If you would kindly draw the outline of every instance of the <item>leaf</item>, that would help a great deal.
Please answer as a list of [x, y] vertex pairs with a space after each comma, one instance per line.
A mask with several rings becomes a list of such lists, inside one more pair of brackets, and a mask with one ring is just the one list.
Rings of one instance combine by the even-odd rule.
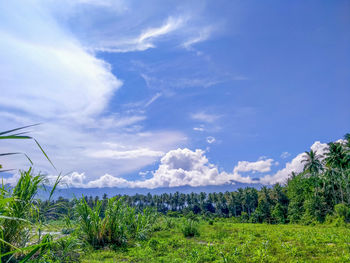
[[40, 145], [38, 141], [34, 138], [33, 138], [36, 143], [42, 152], [53, 167], [56, 171], [57, 171], [56, 167], [54, 165], [43, 149]]
[[0, 215], [1, 220], [2, 219], [13, 220], [18, 221], [22, 221], [28, 223], [30, 223], [30, 221], [20, 218], [12, 217], [4, 216]]
[[0, 154], [0, 156], [6, 156], [10, 155], [21, 154], [20, 152], [16, 152], [12, 153], [4, 153]]
[[10, 133], [18, 130], [22, 130], [26, 128], [36, 126], [41, 124], [39, 123], [31, 125], [20, 127], [15, 129], [9, 130], [2, 132], [0, 132], [0, 135], [2, 135]]
[[6, 136], [0, 136], [0, 139], [32, 139], [32, 137], [28, 136], [21, 136], [13, 135], [10, 135]]
[[49, 203], [51, 201], [51, 197], [52, 197], [55, 190], [58, 185], [62, 179], [62, 177], [60, 173], [59, 175], [56, 179], [55, 183], [50, 193], [49, 197], [48, 201], [49, 199]]
[[[16, 169], [7, 169], [5, 170], [0, 170], [0, 174], [2, 172], [4, 172], [14, 171]], [[0, 166], [0, 168], [1, 168], [1, 167]]]
[[28, 254], [27, 254], [25, 258], [20, 261], [20, 263], [23, 263], [28, 261], [41, 247], [42, 246], [37, 246]]

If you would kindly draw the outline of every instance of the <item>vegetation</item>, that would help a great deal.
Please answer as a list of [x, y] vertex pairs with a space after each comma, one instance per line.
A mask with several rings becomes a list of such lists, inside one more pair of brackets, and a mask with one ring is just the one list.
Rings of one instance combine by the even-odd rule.
[[279, 225], [236, 223], [233, 218], [221, 218], [216, 220], [213, 225], [209, 225], [206, 220], [202, 219], [198, 222], [200, 237], [185, 238], [181, 231], [182, 218], [175, 218], [176, 227], [172, 229], [163, 228], [155, 233], [149, 241], [142, 241], [126, 248], [114, 250], [88, 250], [81, 259], [82, 263], [113, 262], [148, 262], [153, 263], [164, 262], [195, 263], [218, 262], [304, 262], [350, 262], [349, 240], [350, 229], [343, 227], [336, 227], [327, 225], [309, 226], [291, 225]]
[[96, 249], [107, 245], [120, 246], [124, 245], [131, 239], [143, 240], [147, 238], [150, 232], [153, 223], [156, 217], [156, 213], [151, 211], [151, 209], [144, 209], [142, 212], [136, 213], [135, 209], [128, 206], [124, 203], [122, 199], [112, 198], [108, 200], [104, 213], [104, 218], [102, 218], [101, 213], [102, 201], [97, 201], [92, 208], [89, 206], [84, 198], [78, 200], [76, 207], [77, 220], [80, 226], [79, 230], [81, 231], [83, 240]]
[[259, 190], [252, 188], [240, 189], [236, 192], [187, 194], [182, 193], [155, 195], [116, 196], [109, 199], [106, 194], [102, 199], [84, 196], [78, 199], [68, 200], [61, 197], [52, 201], [52, 195], [60, 180], [59, 176], [47, 200], [36, 200], [36, 195], [40, 187], [44, 187], [45, 176], [34, 174], [32, 169], [21, 172], [17, 185], [13, 187], [3, 185], [0, 189], [0, 262], [118, 262], [122, 261], [133, 262], [309, 262], [350, 262], [350, 231], [348, 227], [350, 220], [350, 135], [347, 133], [344, 140], [330, 143], [328, 151], [323, 155], [313, 151], [305, 153], [303, 172], [291, 175], [285, 185], [277, 184], [271, 187], [263, 187]]

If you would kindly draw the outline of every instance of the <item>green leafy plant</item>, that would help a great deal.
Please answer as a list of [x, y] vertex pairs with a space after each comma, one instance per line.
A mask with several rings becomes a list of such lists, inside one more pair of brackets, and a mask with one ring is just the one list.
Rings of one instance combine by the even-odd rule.
[[[39, 237], [37, 242], [33, 244], [33, 234], [31, 230], [33, 227], [33, 215], [39, 211], [37, 203], [34, 199], [38, 191], [39, 187], [44, 185], [43, 184], [45, 178], [42, 174], [34, 175], [31, 167], [26, 171], [20, 171], [20, 176], [18, 182], [13, 188], [9, 187], [5, 187], [4, 183], [1, 184], [0, 193], [0, 262], [27, 262], [33, 257], [39, 257], [45, 254], [52, 242], [51, 236], [47, 234], [42, 237], [39, 230]], [[39, 124], [35, 124], [1, 132], [0, 133], [0, 140], [9, 139], [29, 139], [34, 140], [36, 144], [49, 162], [56, 169], [51, 161], [37, 140], [27, 134], [28, 132], [24, 130]], [[8, 152], [6, 153], [1, 153], [0, 156], [16, 155], [21, 154], [25, 155], [32, 166], [34, 164], [26, 153], [16, 152]], [[61, 178], [59, 175], [50, 193], [49, 201], [50, 200]], [[0, 163], [0, 172], [7, 172], [14, 169], [4, 169]]]
[[198, 222], [190, 218], [184, 220], [183, 225], [181, 229], [182, 232], [185, 237], [191, 237], [198, 236], [200, 235], [198, 227]]
[[33, 238], [34, 234], [31, 230], [33, 227], [32, 216], [36, 209], [35, 200], [34, 198], [38, 191], [44, 180], [44, 176], [40, 175], [34, 175], [31, 168], [27, 171], [21, 171], [19, 180], [14, 188], [6, 189], [4, 185], [0, 189], [0, 260], [6, 262], [15, 262], [17, 259], [24, 263], [34, 256], [38, 257], [44, 254], [51, 242], [50, 236], [46, 235], [40, 237], [36, 243], [33, 243]]
[[81, 198], [77, 203], [76, 209], [77, 217], [83, 236], [83, 240], [95, 248], [103, 247], [107, 245], [122, 246], [129, 240], [133, 239], [142, 240], [146, 239], [150, 233], [157, 214], [151, 209], [145, 209], [141, 212], [136, 212], [135, 208], [132, 208], [125, 204], [122, 200], [115, 197], [108, 200], [104, 217], [101, 216], [101, 211], [102, 201], [97, 201], [92, 208], [86, 202], [85, 198]]

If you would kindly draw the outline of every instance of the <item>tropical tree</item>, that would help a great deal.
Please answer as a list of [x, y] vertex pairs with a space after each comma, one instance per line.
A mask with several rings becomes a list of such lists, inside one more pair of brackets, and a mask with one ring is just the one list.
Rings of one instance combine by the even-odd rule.
[[317, 152], [312, 150], [308, 151], [305, 151], [305, 156], [302, 160], [301, 163], [305, 163], [304, 166], [304, 172], [307, 172], [311, 174], [311, 175], [315, 175], [319, 173], [319, 172], [323, 170], [323, 167], [321, 162], [320, 159], [322, 156], [317, 154]]

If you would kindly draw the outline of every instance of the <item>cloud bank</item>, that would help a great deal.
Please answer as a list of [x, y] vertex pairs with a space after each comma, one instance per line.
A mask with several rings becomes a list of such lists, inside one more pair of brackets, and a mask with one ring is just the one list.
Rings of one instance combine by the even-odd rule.
[[[239, 161], [231, 173], [224, 171], [220, 172], [218, 167], [210, 162], [205, 155], [205, 151], [199, 149], [192, 151], [186, 148], [168, 151], [161, 159], [157, 170], [150, 172], [142, 172], [143, 177], [150, 173], [151, 178], [140, 180], [132, 181], [106, 174], [95, 180], [87, 181], [84, 173], [80, 173], [75, 172], [63, 178], [63, 185], [71, 187], [89, 188], [94, 187], [102, 188], [103, 187], [117, 187], [146, 188], [153, 189], [159, 187], [166, 187], [189, 186], [195, 187], [199, 186], [218, 185], [237, 182], [254, 184], [257, 183], [271, 185], [277, 183], [285, 183], [292, 172], [298, 173], [303, 170], [303, 165], [300, 161], [305, 157], [305, 153], [300, 153], [290, 162], [286, 163], [285, 167], [272, 174], [265, 174], [271, 171], [272, 166], [275, 164], [273, 159], [261, 158], [254, 162], [244, 161]], [[322, 155], [325, 154], [328, 148], [328, 144], [317, 141], [309, 148]], [[6, 183], [14, 183], [16, 178], [10, 178]], [[257, 173], [261, 174], [258, 178], [250, 176]], [[49, 176], [49, 179], [54, 180], [55, 176]]]

